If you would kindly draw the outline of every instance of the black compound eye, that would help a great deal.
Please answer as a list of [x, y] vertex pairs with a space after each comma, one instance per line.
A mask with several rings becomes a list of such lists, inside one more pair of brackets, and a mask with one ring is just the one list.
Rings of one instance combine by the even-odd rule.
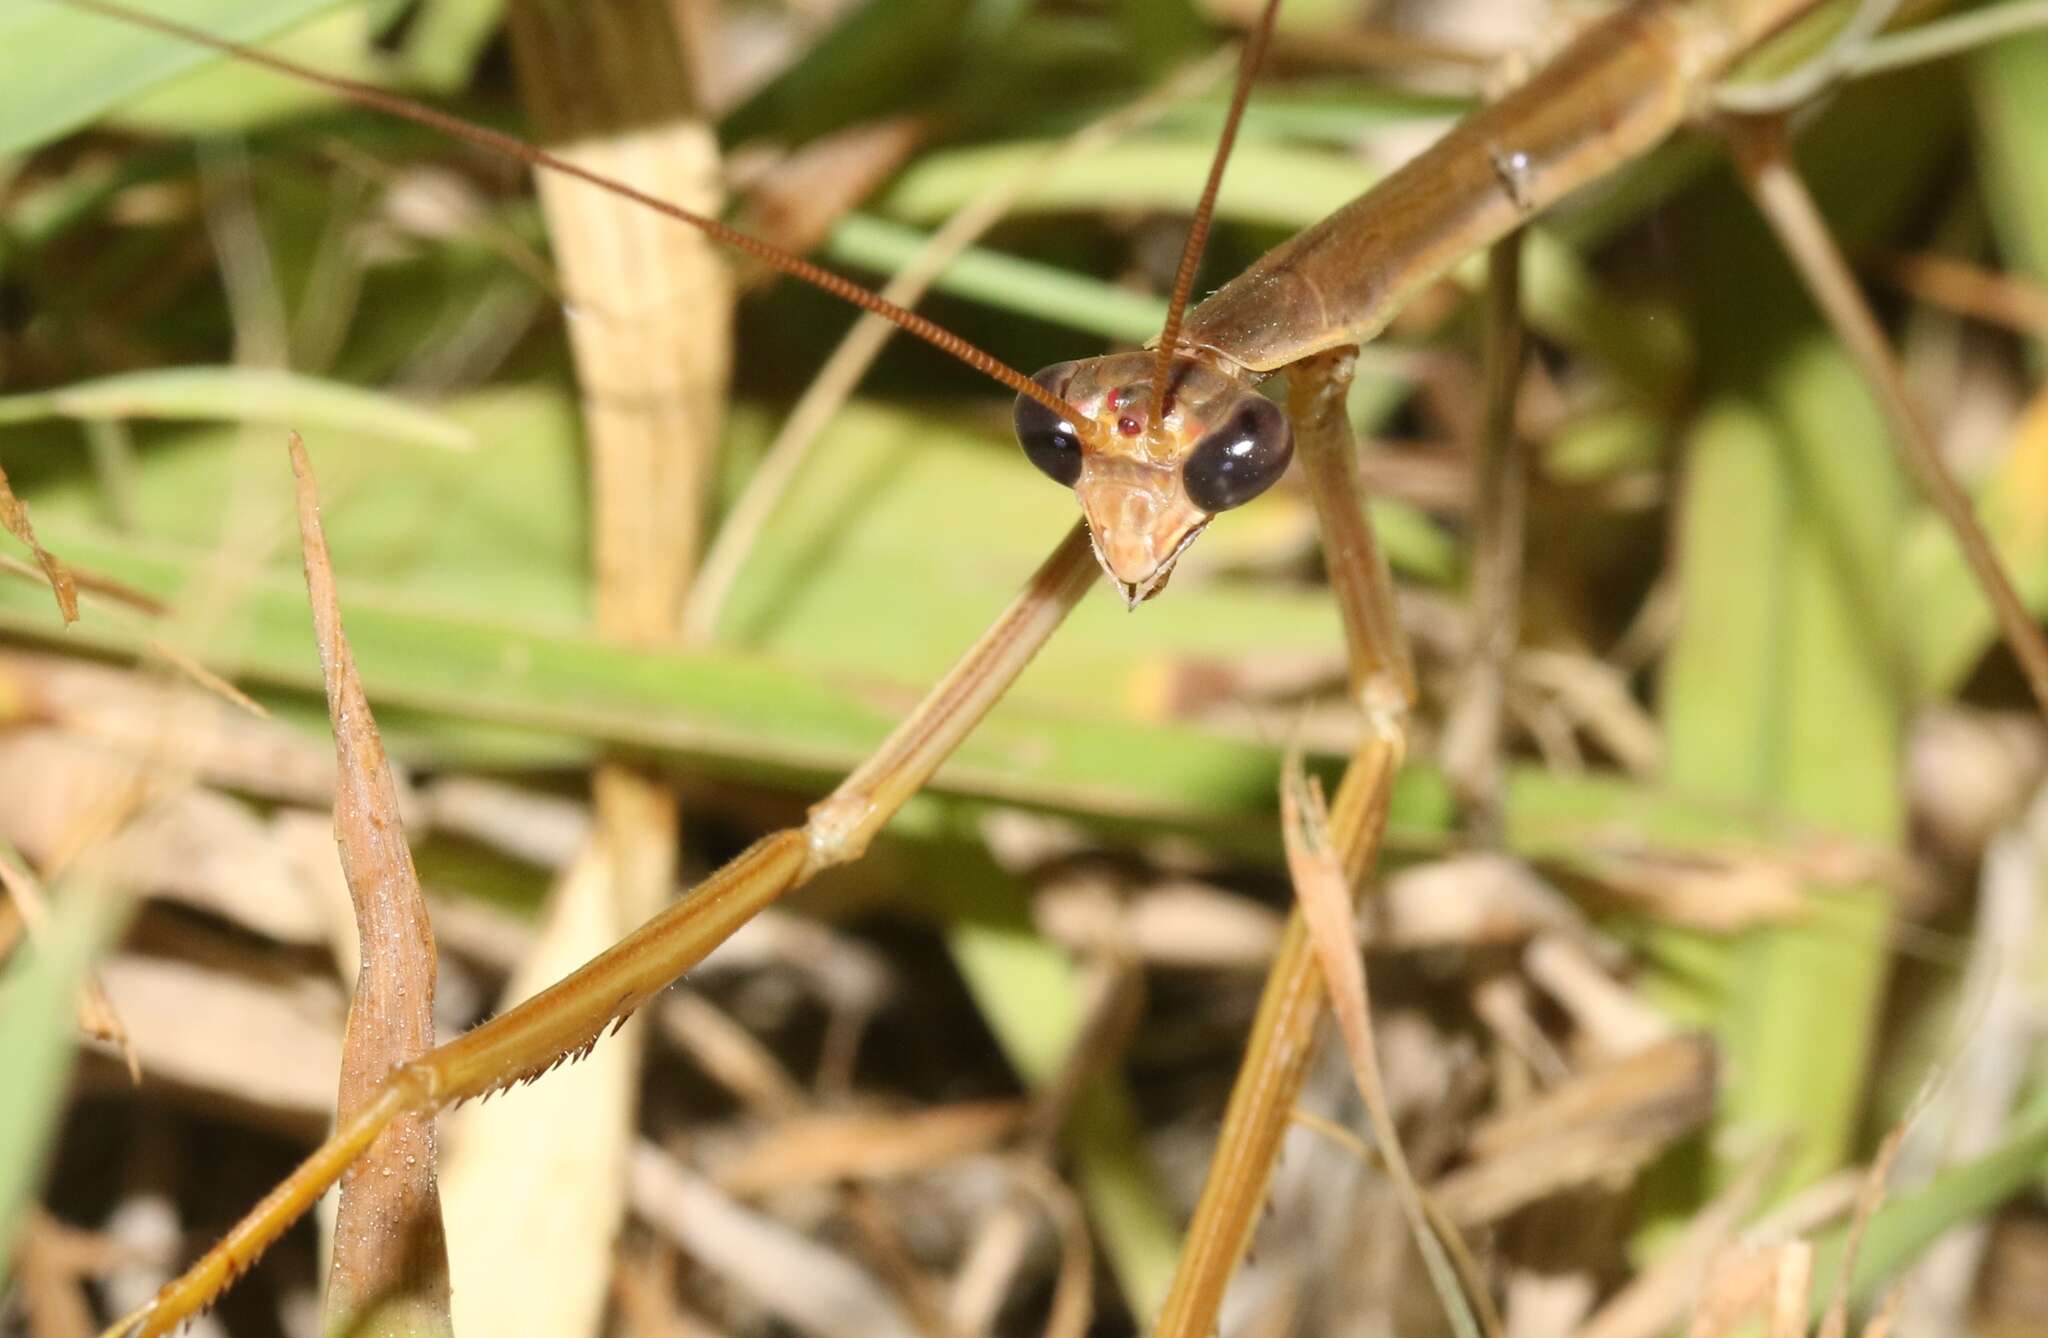
[[1247, 395], [1233, 410], [1224, 424], [1200, 439], [1183, 466], [1183, 482], [1188, 498], [1199, 508], [1212, 514], [1242, 505], [1268, 488], [1284, 473], [1292, 454], [1292, 434], [1285, 415], [1275, 403], [1255, 395]]
[[[1037, 469], [1063, 486], [1072, 487], [1078, 482], [1082, 468], [1082, 444], [1080, 432], [1071, 417], [1059, 415], [1029, 395], [1020, 394], [1015, 405], [1013, 418], [1016, 435], [1027, 457]], [[1072, 361], [1055, 364], [1038, 373], [1032, 380], [1056, 396], [1063, 395], [1076, 364]]]

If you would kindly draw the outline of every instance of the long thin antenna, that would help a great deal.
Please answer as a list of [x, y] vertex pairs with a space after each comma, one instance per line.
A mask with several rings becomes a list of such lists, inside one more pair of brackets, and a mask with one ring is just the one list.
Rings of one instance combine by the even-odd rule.
[[887, 300], [848, 279], [752, 235], [554, 155], [515, 136], [486, 128], [361, 82], [314, 69], [157, 15], [140, 12], [108, 0], [61, 0], [71, 6], [226, 54], [334, 93], [350, 101], [541, 168], [572, 177], [695, 228], [721, 243], [750, 255], [788, 275], [891, 322], [912, 335], [1066, 418], [1073, 409], [1032, 379], [932, 321]]
[[1151, 420], [1155, 425], [1164, 421], [1169, 375], [1185, 313], [1211, 225], [1222, 176], [1231, 155], [1253, 81], [1260, 66], [1275, 24], [1281, 0], [1268, 0], [1264, 12], [1247, 36], [1240, 71], [1205, 186], [1195, 211], [1179, 264], [1164, 326], [1158, 345], [1158, 355], [1153, 382]]

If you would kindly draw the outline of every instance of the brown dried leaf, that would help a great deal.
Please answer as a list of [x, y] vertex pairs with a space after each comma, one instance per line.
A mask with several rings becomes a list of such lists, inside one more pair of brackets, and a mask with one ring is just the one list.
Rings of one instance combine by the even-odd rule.
[[[241, 799], [195, 786], [154, 800], [116, 836], [123, 868], [137, 893], [177, 901], [222, 917], [279, 942], [305, 946], [323, 942], [326, 930], [309, 885], [290, 860], [290, 852]], [[105, 796], [133, 790], [142, 763], [121, 756], [118, 749], [61, 729], [16, 729], [0, 740], [0, 791], [10, 798], [0, 809], [0, 838], [46, 869], [76, 847], [79, 832], [100, 827]]]
[[1493, 1221], [1530, 1202], [1567, 1187], [1634, 1171], [1668, 1144], [1701, 1126], [1711, 1112], [1716, 1084], [1715, 1053], [1710, 1039], [1690, 1034], [1663, 1042], [1617, 1063], [1580, 1076], [1530, 1102], [1479, 1126], [1467, 1144], [1472, 1163], [1440, 1179], [1431, 1189], [1438, 1204], [1452, 1220], [1467, 1226]]
[[926, 1170], [989, 1150], [1021, 1128], [1028, 1108], [1015, 1101], [988, 1101], [936, 1107], [903, 1114], [836, 1113], [800, 1116], [779, 1122], [718, 1176], [719, 1187], [729, 1194], [750, 1197], [794, 1186], [845, 1179], [884, 1179]]
[[200, 961], [128, 953], [111, 958], [100, 970], [108, 998], [128, 1020], [129, 1040], [153, 1081], [216, 1097], [262, 1118], [261, 1123], [302, 1132], [331, 1116], [342, 1018], [342, 1001], [329, 975], [291, 974], [259, 966], [244, 953], [232, 959], [204, 952]]
[[161, 675], [61, 656], [9, 649], [0, 653], [0, 700], [8, 703], [14, 721], [50, 724], [181, 783], [188, 778], [281, 801], [327, 808], [331, 802], [335, 765], [332, 750], [287, 723], [254, 717], [244, 706], [202, 682], [199, 689], [164, 681]]
[[1728, 1252], [1714, 1265], [1686, 1338], [1718, 1338], [1725, 1334], [1756, 1331], [1749, 1321], [1768, 1315], [1768, 1338], [1799, 1338], [1804, 1330], [1815, 1250], [1808, 1242], [1788, 1242], [1761, 1252]]
[[652, 1145], [642, 1142], [632, 1150], [632, 1196], [636, 1213], [654, 1229], [677, 1244], [701, 1266], [743, 1292], [792, 1329], [811, 1338], [912, 1338], [918, 1331], [886, 1288], [849, 1258], [811, 1240], [776, 1219], [743, 1207]]
[[90, 1277], [108, 1267], [112, 1252], [101, 1239], [69, 1228], [39, 1209], [30, 1212], [23, 1225], [16, 1255], [20, 1306], [28, 1333], [35, 1338], [90, 1338], [97, 1330], [85, 1287]]
[[1583, 917], [1524, 862], [1502, 855], [1481, 852], [1420, 864], [1390, 875], [1369, 909], [1373, 945], [1386, 950], [1419, 950], [1444, 947], [1472, 947], [1522, 942], [1543, 931], [1575, 932], [1582, 927]]
[[[343, 1120], [370, 1099], [390, 1070], [433, 1048], [434, 938], [399, 811], [398, 793], [344, 633], [309, 460], [296, 433], [289, 442], [310, 600], [336, 744], [335, 836], [357, 916], [362, 958], [345, 1034], [338, 1114]], [[452, 1335], [447, 1261], [436, 1181], [433, 1116], [401, 1116], [376, 1140], [343, 1181], [325, 1314], [327, 1332], [339, 1335]]]
[[4, 470], [0, 470], [0, 524], [30, 549], [50, 584], [63, 620], [67, 625], [78, 620], [78, 608], [76, 584], [65, 564], [41, 545], [37, 539], [25, 508], [12, 490]]
[[[857, 208], [904, 165], [930, 135], [930, 127], [921, 117], [899, 116], [859, 124], [819, 137], [767, 168], [745, 186], [740, 226], [785, 249], [805, 253], [819, 246], [846, 214]], [[749, 286], [775, 277], [764, 267], [753, 267], [748, 274]]]
[[1584, 861], [1585, 870], [1600, 884], [1601, 889], [1648, 916], [1671, 924], [1715, 934], [1733, 934], [1755, 926], [1798, 922], [1811, 913], [1810, 880], [1797, 861], [1786, 858], [1783, 852], [1750, 852], [1733, 850], [1683, 853], [1644, 850], [1594, 853]]

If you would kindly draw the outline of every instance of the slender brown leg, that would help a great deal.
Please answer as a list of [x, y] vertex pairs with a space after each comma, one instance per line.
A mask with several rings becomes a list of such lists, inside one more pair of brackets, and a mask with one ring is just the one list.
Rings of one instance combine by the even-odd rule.
[[1345, 415], [1345, 401], [1355, 365], [1356, 350], [1347, 348], [1311, 357], [1289, 367], [1290, 411], [1296, 434], [1297, 451], [1317, 512], [1326, 564], [1347, 638], [1351, 690], [1370, 712], [1405, 712], [1415, 699], [1415, 677], [1406, 637], [1400, 626], [1391, 576], [1375, 540], [1365, 507], [1356, 446]]
[[1095, 580], [1096, 566], [1084, 527], [1076, 526], [1043, 564], [1019, 596], [864, 764], [811, 810], [805, 825], [768, 835], [606, 952], [540, 994], [391, 1074], [357, 1112], [182, 1276], [167, 1284], [146, 1310], [121, 1322], [112, 1332], [153, 1336], [170, 1332], [217, 1296], [323, 1193], [394, 1118], [407, 1112], [429, 1112], [532, 1079], [594, 1047], [606, 1032], [690, 968], [761, 909], [826, 868], [854, 860], [907, 799], [915, 794], [993, 705]]
[[[1386, 823], [1391, 786], [1406, 753], [1406, 718], [1415, 698], [1414, 673], [1389, 574], [1366, 516], [1355, 443], [1343, 410], [1356, 352], [1345, 348], [1290, 367], [1290, 402], [1298, 453], [1317, 507], [1325, 554], [1349, 646], [1352, 689], [1366, 712], [1367, 734], [1347, 768], [1331, 806], [1328, 830], [1355, 894], [1377, 857]], [[1283, 1137], [1311, 1060], [1327, 999], [1325, 982], [1299, 909], [1290, 917], [1267, 981], [1209, 1172], [1155, 1331], [1155, 1338], [1209, 1338], [1227, 1285], [1247, 1248]]]

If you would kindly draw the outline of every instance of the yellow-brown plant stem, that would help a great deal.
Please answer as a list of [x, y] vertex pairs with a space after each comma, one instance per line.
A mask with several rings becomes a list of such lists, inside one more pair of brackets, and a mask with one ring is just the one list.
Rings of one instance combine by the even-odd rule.
[[[694, 572], [729, 375], [732, 283], [715, 242], [629, 201], [550, 171], [535, 179], [561, 287], [584, 427], [594, 623], [605, 640], [654, 648], [676, 642], [682, 596]], [[466, 1112], [449, 1127], [447, 1197], [458, 1329], [516, 1338], [576, 1338], [598, 1332], [610, 1297], [614, 1238], [625, 1215], [628, 1152], [638, 1111], [640, 1030], [631, 1028], [592, 1062], [523, 1100]], [[556, 155], [607, 178], [624, 178], [700, 214], [717, 215], [722, 196], [717, 141], [695, 105], [673, 13], [664, 0], [515, 0], [505, 15], [514, 66], [535, 133]], [[592, 839], [554, 885], [532, 949], [506, 985], [505, 1003], [520, 1000], [609, 946], [675, 895], [680, 815], [672, 784], [647, 768], [607, 758], [592, 773]], [[503, 1276], [503, 1259], [525, 1252], [550, 1258], [548, 1276]], [[574, 1126], [585, 1136], [564, 1141], [559, 1129]]]

